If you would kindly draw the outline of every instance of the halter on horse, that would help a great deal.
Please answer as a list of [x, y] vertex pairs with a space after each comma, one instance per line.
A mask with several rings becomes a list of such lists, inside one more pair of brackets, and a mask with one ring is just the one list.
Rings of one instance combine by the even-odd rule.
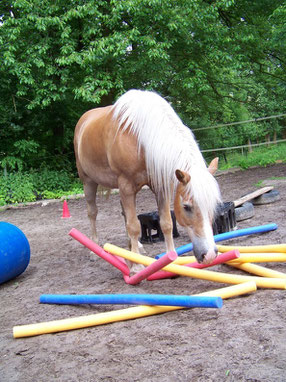
[[174, 187], [175, 189], [174, 210], [178, 223], [186, 228], [193, 243], [195, 256], [199, 262], [209, 263], [216, 257], [217, 253], [213, 237], [212, 222], [217, 204], [220, 200], [220, 195], [217, 183], [213, 176], [217, 168], [217, 159], [213, 160], [208, 169], [192, 133], [182, 122], [173, 109], [166, 101], [157, 94], [150, 91], [130, 90], [118, 99], [114, 106], [93, 109], [85, 113], [78, 122], [75, 131], [74, 144], [77, 166], [80, 178], [83, 182], [89, 217], [91, 224], [93, 239], [97, 242], [96, 227], [97, 208], [96, 203], [96, 194], [98, 185], [110, 188], [119, 188], [120, 197], [126, 221], [126, 227], [130, 242], [132, 251], [139, 253], [138, 242], [140, 231], [140, 225], [137, 218], [135, 201], [137, 192], [145, 185], [149, 186], [154, 193], [157, 201], [161, 228], [164, 235], [167, 251], [175, 250], [172, 235], [172, 221], [170, 213], [170, 203]]

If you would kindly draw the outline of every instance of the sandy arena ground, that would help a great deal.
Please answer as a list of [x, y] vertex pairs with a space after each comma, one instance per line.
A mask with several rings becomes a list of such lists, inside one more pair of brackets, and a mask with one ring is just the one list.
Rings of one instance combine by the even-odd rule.
[[[144, 281], [138, 286], [126, 285], [119, 271], [95, 256], [67, 234], [73, 226], [88, 236], [90, 232], [84, 199], [67, 201], [72, 218], [62, 219], [62, 202], [0, 211], [0, 221], [6, 221], [16, 225], [26, 234], [31, 247], [31, 261], [26, 271], [17, 278], [0, 285], [0, 382], [48, 382], [52, 381], [71, 382], [128, 381], [132, 382], [191, 381], [226, 381], [279, 382], [286, 381], [286, 290], [260, 289], [256, 292], [245, 296], [225, 300], [222, 309], [209, 309], [197, 308], [181, 310], [143, 318], [54, 334], [49, 334], [27, 338], [14, 339], [12, 335], [13, 326], [93, 314], [128, 307], [124, 306], [68, 306], [39, 304], [39, 296], [44, 293], [88, 294], [93, 293], [143, 293], [192, 294], [219, 288], [228, 285], [184, 277], [150, 282]], [[280, 193], [281, 199], [274, 203], [255, 207], [255, 217], [238, 223], [238, 229], [275, 222], [279, 227], [276, 231], [228, 241], [224, 244], [251, 245], [286, 243], [286, 163], [278, 165], [223, 174], [217, 177], [224, 201], [230, 201], [256, 189], [255, 184], [261, 180], [263, 185], [273, 185]], [[98, 231], [101, 245], [107, 242], [127, 248], [127, 243], [118, 195], [111, 195], [109, 200], [99, 199]], [[154, 198], [150, 190], [143, 190], [138, 194], [137, 213], [151, 212], [156, 209]], [[153, 257], [164, 250], [164, 242], [145, 245], [146, 252]], [[181, 236], [175, 240], [176, 247], [190, 242], [182, 228], [178, 227]], [[269, 263], [264, 265], [286, 273], [286, 263]], [[216, 271], [244, 274], [225, 265], [215, 267]]]

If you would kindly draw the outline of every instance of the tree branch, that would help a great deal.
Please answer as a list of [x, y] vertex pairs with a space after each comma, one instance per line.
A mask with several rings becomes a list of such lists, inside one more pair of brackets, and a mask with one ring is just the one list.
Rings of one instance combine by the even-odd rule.
[[208, 82], [215, 94], [221, 98], [228, 98], [240, 103], [244, 103], [244, 104], [248, 103], [248, 101], [244, 101], [240, 99], [237, 99], [236, 97], [228, 95], [225, 95], [221, 94], [215, 86], [212, 80], [208, 77], [207, 78]]

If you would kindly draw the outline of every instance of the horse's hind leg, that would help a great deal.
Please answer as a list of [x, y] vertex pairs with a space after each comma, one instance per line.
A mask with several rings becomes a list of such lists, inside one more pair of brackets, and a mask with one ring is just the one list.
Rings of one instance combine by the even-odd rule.
[[96, 196], [98, 185], [98, 184], [92, 181], [88, 180], [84, 182], [84, 189], [85, 197], [87, 204], [88, 216], [90, 221], [92, 237], [93, 241], [98, 242], [98, 239], [96, 229], [96, 219], [98, 211], [96, 203]]

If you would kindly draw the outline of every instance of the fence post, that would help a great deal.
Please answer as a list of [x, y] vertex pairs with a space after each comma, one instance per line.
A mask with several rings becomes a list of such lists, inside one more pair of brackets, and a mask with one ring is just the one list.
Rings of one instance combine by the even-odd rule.
[[248, 151], [251, 152], [253, 151], [251, 141], [249, 137], [248, 139]]

